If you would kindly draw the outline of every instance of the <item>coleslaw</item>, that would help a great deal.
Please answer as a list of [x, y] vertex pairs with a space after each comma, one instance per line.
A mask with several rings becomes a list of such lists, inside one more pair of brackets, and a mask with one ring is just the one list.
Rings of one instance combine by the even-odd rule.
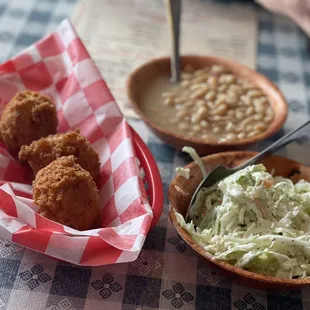
[[310, 276], [310, 183], [302, 180], [295, 184], [290, 179], [281, 177], [273, 177], [262, 164], [250, 166], [231, 175], [209, 188], [201, 188], [191, 212], [192, 223], [186, 223], [182, 215], [176, 212], [177, 221], [191, 236], [191, 237], [216, 259], [223, 260], [231, 264], [250, 271], [266, 275], [290, 279], [295, 278], [304, 278]]

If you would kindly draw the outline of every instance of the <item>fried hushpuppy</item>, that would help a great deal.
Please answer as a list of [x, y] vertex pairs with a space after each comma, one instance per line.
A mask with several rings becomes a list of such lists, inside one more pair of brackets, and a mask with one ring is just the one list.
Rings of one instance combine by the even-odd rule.
[[33, 198], [34, 202], [39, 208], [39, 213], [46, 218], [78, 230], [85, 230], [97, 228], [100, 220], [100, 200], [98, 190], [90, 174], [79, 165], [73, 155], [59, 158], [54, 161], [38, 172], [33, 183]]
[[72, 155], [76, 157], [76, 162], [91, 174], [95, 181], [98, 179], [100, 172], [100, 167], [99, 156], [92, 148], [89, 142], [86, 138], [75, 131], [65, 133], [60, 133], [55, 135], [51, 135], [45, 138], [42, 138], [37, 141], [32, 142], [29, 146], [23, 146], [19, 153], [20, 160], [24, 162], [28, 162], [34, 173], [35, 174], [41, 169], [43, 168], [59, 157]]
[[33, 91], [24, 91], [16, 94], [12, 100], [6, 104], [2, 113], [0, 123], [0, 128], [1, 138], [10, 152], [17, 153], [23, 145], [28, 145], [33, 141], [52, 134], [56, 133], [58, 122], [55, 105], [52, 103], [51, 99], [46, 96]]

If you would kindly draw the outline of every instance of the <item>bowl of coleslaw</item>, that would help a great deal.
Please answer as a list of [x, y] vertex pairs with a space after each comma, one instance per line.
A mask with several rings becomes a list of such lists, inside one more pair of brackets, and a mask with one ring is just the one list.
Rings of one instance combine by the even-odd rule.
[[219, 165], [234, 167], [254, 156], [255, 152], [238, 151], [214, 154], [200, 159], [192, 148], [183, 148], [193, 157], [195, 161], [183, 168], [177, 168], [177, 175], [171, 183], [168, 194], [171, 205], [169, 216], [175, 228], [186, 243], [213, 265], [218, 267], [229, 277], [244, 284], [259, 287], [302, 287], [310, 284], [310, 167], [283, 157], [271, 156], [258, 165], [249, 166], [220, 181], [210, 188], [201, 188], [190, 214], [193, 220], [187, 224], [184, 219], [192, 196], [202, 179], [203, 170], [210, 171]]

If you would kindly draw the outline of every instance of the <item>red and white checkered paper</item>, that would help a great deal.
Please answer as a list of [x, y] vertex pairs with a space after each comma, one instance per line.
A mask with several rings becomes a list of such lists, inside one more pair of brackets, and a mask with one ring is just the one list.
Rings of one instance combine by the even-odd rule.
[[133, 261], [139, 254], [152, 220], [152, 211], [147, 199], [136, 161], [130, 129], [99, 72], [69, 21], [65, 20], [55, 32], [33, 45], [17, 56], [0, 66], [0, 106], [2, 111], [5, 104], [19, 91], [26, 89], [38, 91], [50, 96], [54, 101], [58, 110], [59, 125], [58, 132], [64, 132], [73, 128], [79, 128], [82, 135], [86, 136], [101, 158], [101, 174], [99, 184], [101, 203], [102, 228], [86, 231], [78, 231], [47, 219], [36, 213], [37, 209], [32, 200], [32, 188], [29, 181], [29, 171], [23, 167], [7, 152], [4, 145], [0, 145], [0, 236], [34, 250], [74, 264], [92, 266]]

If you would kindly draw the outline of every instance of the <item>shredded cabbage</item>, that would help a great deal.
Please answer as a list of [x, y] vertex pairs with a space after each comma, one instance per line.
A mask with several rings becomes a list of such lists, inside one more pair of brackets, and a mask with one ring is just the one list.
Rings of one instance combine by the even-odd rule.
[[190, 169], [188, 168], [177, 167], [176, 170], [176, 174], [183, 177], [187, 180], [190, 178]]
[[303, 180], [294, 185], [291, 180], [281, 177], [274, 177], [268, 173], [263, 165], [253, 165], [231, 175], [209, 188], [202, 188], [198, 195], [191, 214], [192, 222], [187, 224], [181, 214], [176, 213], [178, 222], [192, 237], [198, 243], [216, 259], [223, 260], [246, 270], [266, 275], [290, 279], [295, 278], [304, 278], [310, 276], [310, 183]]
[[207, 172], [201, 159], [195, 150], [191, 147], [186, 146], [182, 148], [182, 151], [189, 154], [191, 157], [199, 167], [204, 179], [207, 175]]

